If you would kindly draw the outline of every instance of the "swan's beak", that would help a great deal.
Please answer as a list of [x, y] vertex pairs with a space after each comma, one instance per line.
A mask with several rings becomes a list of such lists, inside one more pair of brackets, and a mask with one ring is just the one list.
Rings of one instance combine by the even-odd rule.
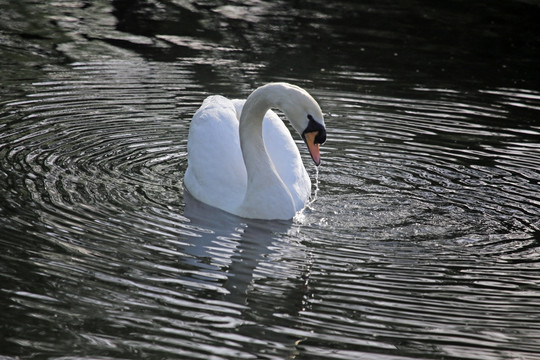
[[307, 145], [312, 158], [316, 165], [319, 166], [321, 161], [321, 159], [319, 149], [319, 143], [315, 143], [315, 138], [316, 140], [318, 133], [319, 135], [319, 131], [312, 131], [314, 132], [310, 132], [304, 133], [304, 139]]
[[319, 149], [319, 145], [324, 143], [326, 140], [326, 130], [324, 126], [320, 123], [315, 121], [311, 115], [308, 115], [309, 122], [308, 125], [301, 135], [307, 145], [312, 158], [316, 165], [319, 167], [321, 160]]

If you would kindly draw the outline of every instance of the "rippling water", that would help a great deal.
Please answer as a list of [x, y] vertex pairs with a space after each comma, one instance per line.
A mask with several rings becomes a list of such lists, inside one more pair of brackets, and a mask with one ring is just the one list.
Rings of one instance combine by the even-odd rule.
[[[511, 1], [482, 13], [471, 12], [454, 25], [476, 30], [473, 20], [491, 15], [490, 32], [473, 35], [468, 46], [450, 39], [448, 27], [459, 9], [406, 6], [308, 3], [286, 10], [284, 3], [142, 2], [130, 8], [125, 1], [11, 5], [0, 2], [3, 88], [0, 93], [0, 357], [43, 358], [363, 359], [540, 359], [540, 230], [540, 91], [532, 55], [539, 45], [534, 35], [537, 6]], [[259, 83], [286, 80], [305, 87], [318, 99], [325, 113], [329, 139], [322, 149], [323, 164], [317, 172], [299, 138], [297, 143], [318, 190], [316, 200], [291, 222], [248, 221], [208, 207], [184, 194], [182, 180], [187, 164], [186, 144], [190, 118], [207, 94], [218, 93], [232, 97], [245, 97]], [[517, 17], [524, 22], [522, 38], [507, 38], [507, 28]], [[482, 62], [484, 51], [499, 51], [497, 58]], [[26, 21], [24, 15], [38, 10], [45, 15]], [[498, 49], [491, 49], [495, 35], [502, 36]], [[280, 48], [286, 57], [273, 56]]]

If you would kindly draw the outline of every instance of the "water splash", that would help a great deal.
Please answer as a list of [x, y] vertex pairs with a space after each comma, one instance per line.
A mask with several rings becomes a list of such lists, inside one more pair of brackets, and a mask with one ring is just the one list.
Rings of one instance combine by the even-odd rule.
[[314, 188], [313, 195], [306, 205], [307, 207], [311, 207], [312, 204], [316, 201], [318, 197], [319, 187], [319, 166], [317, 166], [315, 167], [315, 171], [314, 180], [315, 180], [314, 184]]
[[318, 198], [319, 188], [319, 166], [315, 166], [314, 180], [313, 185], [313, 192], [305, 207], [295, 214], [293, 221], [299, 224], [307, 224], [307, 216], [306, 211], [310, 213], [313, 209], [313, 205]]

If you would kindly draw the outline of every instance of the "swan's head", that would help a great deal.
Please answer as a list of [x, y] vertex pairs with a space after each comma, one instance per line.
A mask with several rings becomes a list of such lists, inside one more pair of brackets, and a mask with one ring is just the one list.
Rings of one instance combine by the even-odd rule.
[[280, 97], [281, 101], [280, 107], [283, 111], [296, 131], [300, 134], [308, 147], [310, 153], [313, 160], [318, 167], [321, 161], [319, 149], [319, 145], [326, 141], [326, 129], [324, 123], [323, 115], [319, 105], [308, 92], [301, 88], [293, 85], [283, 83], [279, 85], [284, 87]]
[[324, 143], [326, 140], [326, 131], [321, 115], [321, 122], [318, 121], [310, 114], [307, 115], [308, 123], [304, 129], [301, 134], [302, 137], [308, 147], [310, 153], [313, 160], [318, 167], [321, 161], [319, 149], [319, 145]]

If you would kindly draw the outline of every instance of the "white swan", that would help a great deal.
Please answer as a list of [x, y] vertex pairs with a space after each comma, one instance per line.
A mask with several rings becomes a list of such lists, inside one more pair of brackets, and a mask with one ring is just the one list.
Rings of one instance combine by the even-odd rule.
[[277, 115], [270, 109], [274, 107], [282, 110], [294, 128], [304, 140], [316, 165], [320, 164], [319, 144], [325, 143], [326, 135], [322, 111], [316, 101], [302, 88], [286, 83], [270, 83], [257, 89], [245, 100], [230, 100], [221, 96], [207, 97], [192, 119], [188, 137], [188, 166], [184, 180], [185, 187], [193, 197], [207, 204], [225, 211], [245, 218], [268, 219], [290, 219], [305, 206], [311, 193], [311, 181], [304, 167], [297, 147], [288, 129]]

